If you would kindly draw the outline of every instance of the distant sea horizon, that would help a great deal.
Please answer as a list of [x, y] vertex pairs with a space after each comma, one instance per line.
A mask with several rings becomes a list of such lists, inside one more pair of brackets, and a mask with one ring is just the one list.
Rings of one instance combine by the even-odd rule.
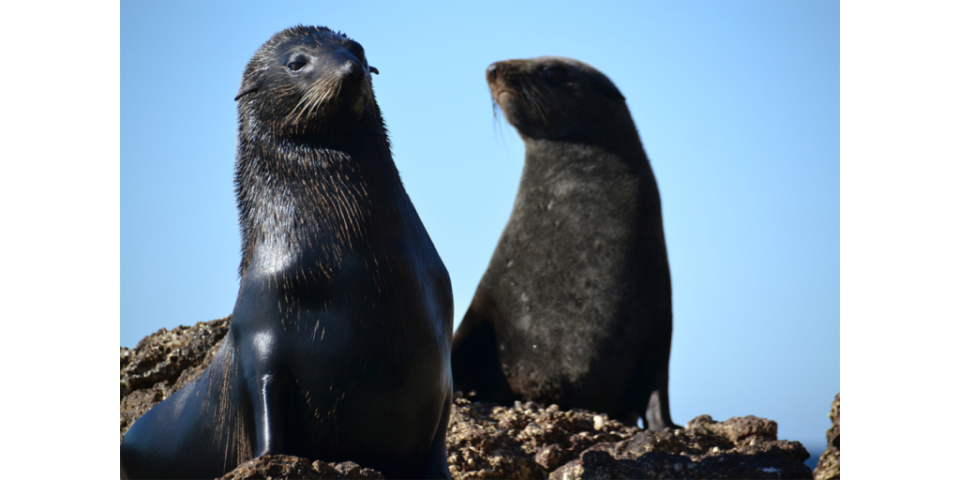
[[809, 443], [802, 441], [801, 442], [810, 454], [812, 456], [804, 462], [811, 470], [815, 469], [818, 463], [820, 457], [825, 450], [826, 446], [826, 439], [823, 440]]

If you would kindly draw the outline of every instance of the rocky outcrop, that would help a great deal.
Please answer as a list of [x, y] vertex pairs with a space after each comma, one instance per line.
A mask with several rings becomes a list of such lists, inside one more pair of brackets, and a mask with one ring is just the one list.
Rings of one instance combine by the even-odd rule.
[[731, 418], [723, 422], [717, 422], [707, 415], [700, 415], [687, 424], [685, 428], [668, 431], [644, 431], [626, 440], [611, 444], [599, 444], [585, 451], [579, 458], [554, 471], [550, 476], [551, 480], [624, 478], [753, 479], [811, 478], [811, 470], [802, 463], [810, 455], [799, 442], [778, 440], [776, 422], [752, 416]]
[[547, 407], [531, 402], [506, 407], [483, 403], [473, 403], [459, 395], [455, 399], [447, 438], [448, 460], [453, 478], [467, 480], [522, 478], [527, 479], [547, 478], [549, 472], [579, 457], [582, 452], [600, 443], [616, 442], [630, 438], [641, 431], [635, 426], [626, 426], [603, 415], [581, 410], [562, 411], [555, 405]]
[[162, 329], [140, 341], [133, 349], [120, 347], [120, 428], [121, 438], [136, 419], [148, 410], [171, 395], [200, 374], [209, 364], [223, 339], [229, 330], [230, 316], [207, 322], [200, 322], [191, 327], [181, 326], [169, 331]]
[[[802, 463], [810, 456], [800, 442], [777, 440], [777, 422], [751, 416], [732, 418], [720, 423], [705, 415], [694, 418], [685, 428], [665, 431], [645, 431], [610, 419], [605, 415], [583, 410], [563, 410], [530, 402], [501, 406], [471, 401], [458, 394], [454, 401], [447, 438], [448, 462], [454, 480], [530, 479], [578, 480], [626, 478], [813, 479], [811, 470]], [[133, 349], [121, 348], [121, 437], [138, 417], [201, 373], [209, 363], [229, 328], [229, 317], [167, 331], [163, 329], [143, 340]], [[338, 464], [275, 454], [251, 460], [224, 476], [223, 480], [273, 479], [382, 478], [379, 472], [348, 462]], [[838, 434], [839, 396], [836, 403]]]
[[810, 455], [799, 442], [777, 440], [776, 422], [751, 416], [718, 422], [706, 415], [696, 417], [685, 428], [665, 431], [640, 431], [636, 426], [626, 426], [603, 415], [581, 410], [564, 411], [555, 406], [546, 407], [533, 403], [516, 403], [512, 408], [470, 402], [458, 396], [447, 441], [450, 468], [454, 479], [543, 478], [558, 480], [632, 478], [667, 478], [756, 479], [813, 478], [810, 469], [802, 463]]
[[832, 421], [832, 425], [828, 430], [826, 434], [827, 440], [827, 448], [821, 455], [814, 473], [814, 480], [839, 480], [840, 476], [840, 393], [837, 394], [831, 406], [829, 417]]
[[298, 457], [283, 455], [270, 455], [256, 458], [242, 464], [219, 480], [259, 480], [286, 479], [309, 480], [334, 479], [384, 479], [383, 475], [379, 472], [371, 469], [363, 468], [353, 462], [333, 463], [328, 463], [320, 461], [311, 461]]

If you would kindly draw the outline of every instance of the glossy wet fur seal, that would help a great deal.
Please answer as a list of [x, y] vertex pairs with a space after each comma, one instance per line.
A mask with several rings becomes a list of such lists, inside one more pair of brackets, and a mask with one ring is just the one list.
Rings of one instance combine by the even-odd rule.
[[444, 446], [451, 399], [449, 356], [452, 325], [452, 296], [448, 274], [404, 189], [390, 153], [387, 135], [372, 89], [369, 67], [360, 44], [323, 27], [297, 27], [278, 33], [259, 49], [247, 66], [237, 98], [240, 128], [237, 155], [236, 180], [242, 237], [241, 284], [229, 333], [206, 373], [142, 416], [129, 430], [121, 447], [121, 464], [131, 478], [217, 478], [244, 461], [263, 454], [286, 454], [328, 461], [353, 461], [381, 471], [389, 478], [449, 478]]
[[627, 423], [642, 418], [645, 427], [658, 429], [674, 427], [669, 411], [668, 368], [672, 330], [671, 288], [658, 189], [648, 160], [623, 95], [605, 75], [585, 63], [559, 56], [495, 62], [486, 71], [492, 97], [524, 141], [527, 155], [513, 211], [467, 312], [454, 337], [452, 360], [455, 387], [477, 399], [505, 403], [517, 400], [532, 400], [604, 412]]

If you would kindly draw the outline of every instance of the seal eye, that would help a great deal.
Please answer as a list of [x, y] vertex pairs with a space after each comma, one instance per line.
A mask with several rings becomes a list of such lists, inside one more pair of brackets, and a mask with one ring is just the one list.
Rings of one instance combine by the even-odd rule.
[[548, 66], [543, 68], [542, 73], [546, 80], [551, 83], [556, 84], [560, 82], [565, 79], [566, 73], [564, 69], [560, 67], [554, 66]]
[[299, 61], [293, 61], [287, 64], [287, 68], [292, 71], [296, 72], [302, 69], [306, 64], [305, 62]]

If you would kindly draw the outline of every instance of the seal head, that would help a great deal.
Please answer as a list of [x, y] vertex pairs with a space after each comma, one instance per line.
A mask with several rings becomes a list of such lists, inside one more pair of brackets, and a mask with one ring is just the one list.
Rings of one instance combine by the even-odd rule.
[[596, 127], [618, 124], [610, 121], [609, 116], [613, 115], [622, 121], [624, 114], [629, 120], [630, 116], [623, 96], [618, 89], [605, 75], [585, 63], [562, 57], [542, 57], [531, 60], [510, 60], [493, 63], [485, 72], [494, 103], [500, 107], [509, 123], [514, 126], [524, 139], [529, 138], [578, 141], [595, 140], [596, 135], [605, 135]]
[[300, 135], [329, 129], [332, 122], [351, 117], [353, 121], [366, 113], [378, 115], [377, 109], [369, 77], [371, 73], [378, 73], [377, 69], [368, 65], [363, 47], [352, 39], [323, 28], [296, 27], [273, 37], [255, 54], [246, 68], [240, 90], [234, 100], [243, 100], [241, 113], [257, 110], [260, 118], [271, 119], [270, 128], [282, 133]]

